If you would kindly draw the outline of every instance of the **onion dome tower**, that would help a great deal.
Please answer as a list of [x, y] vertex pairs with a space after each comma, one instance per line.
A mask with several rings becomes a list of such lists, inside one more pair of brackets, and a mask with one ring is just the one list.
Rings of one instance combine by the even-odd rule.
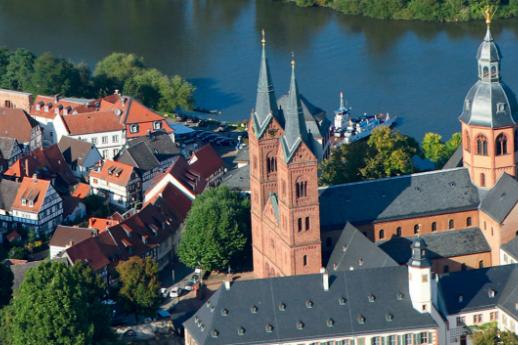
[[463, 161], [464, 165], [469, 171], [474, 184], [482, 188], [490, 188], [494, 186], [501, 175], [505, 172], [516, 177], [515, 129], [518, 122], [518, 107], [515, 95], [501, 80], [501, 56], [500, 51], [491, 34], [490, 26], [495, 10], [489, 6], [484, 12], [487, 26], [486, 34], [478, 49], [477, 55], [478, 67], [478, 80], [469, 91], [465, 98], [463, 110], [459, 118], [462, 127]]

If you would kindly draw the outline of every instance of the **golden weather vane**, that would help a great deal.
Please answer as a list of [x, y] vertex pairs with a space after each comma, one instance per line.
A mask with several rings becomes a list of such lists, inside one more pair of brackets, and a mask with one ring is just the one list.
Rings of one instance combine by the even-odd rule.
[[265, 31], [266, 30], [262, 29], [261, 33], [262, 39], [261, 38], [261, 43], [264, 47], [266, 44], [266, 36]]
[[494, 5], [490, 5], [488, 4], [485, 8], [483, 12], [486, 24], [489, 26], [490, 25], [495, 14], [497, 10], [497, 7]]

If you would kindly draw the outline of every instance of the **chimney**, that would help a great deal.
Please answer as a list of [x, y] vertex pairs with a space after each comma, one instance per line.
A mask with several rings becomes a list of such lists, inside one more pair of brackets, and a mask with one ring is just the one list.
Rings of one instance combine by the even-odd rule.
[[74, 244], [75, 243], [71, 240], [70, 240], [67, 245], [66, 248], [69, 248], [73, 246]]
[[227, 277], [224, 282], [225, 290], [228, 290], [226, 291], [230, 290], [231, 284], [230, 280]]
[[29, 168], [29, 164], [28, 159], [27, 157], [24, 161], [24, 166], [25, 176], [30, 176]]
[[323, 282], [323, 287], [324, 291], [328, 291], [329, 289], [329, 275], [325, 268], [322, 268], [321, 270]]
[[54, 97], [54, 103], [58, 103], [60, 99], [60, 95], [58, 94], [57, 93]]
[[114, 93], [115, 95], [119, 95], [120, 94], [118, 89], [115, 89]]

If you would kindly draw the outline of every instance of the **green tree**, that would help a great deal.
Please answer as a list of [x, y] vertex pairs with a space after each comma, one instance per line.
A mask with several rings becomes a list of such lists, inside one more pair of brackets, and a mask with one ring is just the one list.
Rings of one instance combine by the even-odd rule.
[[493, 345], [497, 344], [514, 345], [518, 345], [518, 337], [514, 333], [507, 331], [501, 331], [497, 329], [496, 323], [489, 323], [481, 326], [474, 330], [471, 336], [471, 339], [474, 345]]
[[452, 155], [461, 143], [461, 137], [460, 133], [454, 133], [448, 141], [445, 144], [442, 139], [442, 136], [436, 133], [429, 132], [425, 134], [422, 143], [422, 149], [424, 156], [435, 164], [437, 168], [442, 167]]
[[412, 173], [414, 169], [412, 162], [412, 157], [419, 151], [418, 146], [414, 139], [404, 135], [387, 127], [383, 126], [374, 129], [367, 142], [369, 149], [365, 161], [365, 166], [360, 169], [361, 176], [365, 178], [377, 178], [407, 174]]
[[235, 268], [239, 262], [243, 262], [243, 256], [246, 256], [246, 250], [249, 246], [250, 226], [249, 200], [237, 192], [231, 191], [228, 187], [221, 186], [216, 188], [210, 188], [194, 200], [185, 223], [185, 230], [182, 235], [178, 250], [178, 254], [181, 261], [191, 268], [199, 267], [207, 271], [217, 270], [222, 271], [226, 270], [230, 264]]
[[111, 339], [110, 322], [110, 314], [101, 301], [104, 292], [102, 283], [86, 265], [80, 264], [69, 266], [60, 262], [46, 262], [28, 270], [23, 282], [9, 305], [3, 308], [1, 322], [1, 334], [6, 345], [46, 345], [50, 344], [59, 345], [82, 345], [97, 344], [105, 340]]
[[0, 76], [3, 76], [5, 73], [8, 65], [11, 52], [9, 49], [5, 48], [0, 48]]
[[31, 82], [31, 91], [36, 94], [51, 94], [49, 95], [59, 94], [67, 96], [76, 96], [80, 95], [78, 89], [80, 84], [78, 73], [74, 66], [69, 62], [63, 59], [59, 59], [55, 57], [50, 53], [43, 53], [34, 60], [34, 71]]
[[0, 263], [0, 309], [9, 303], [12, 293], [12, 285], [14, 276], [10, 268], [5, 265]]
[[16, 259], [23, 260], [27, 259], [28, 255], [28, 253], [27, 249], [23, 247], [15, 246], [10, 249], [7, 255], [9, 259]]
[[2, 84], [4, 88], [23, 91], [24, 90], [31, 90], [31, 80], [34, 69], [33, 71], [35, 55], [28, 50], [20, 48], [15, 50], [9, 57], [8, 63], [6, 67], [5, 73], [2, 78]]
[[125, 81], [133, 77], [144, 69], [144, 61], [142, 57], [139, 57], [133, 54], [117, 53], [112, 53], [97, 63], [94, 71], [94, 75], [97, 80], [96, 83], [98, 89], [103, 90], [108, 93], [112, 93], [116, 89], [122, 89]]
[[157, 107], [158, 110], [166, 112], [170, 112], [179, 107], [185, 109], [192, 109], [194, 102], [194, 98], [193, 96], [195, 89], [193, 85], [178, 75], [164, 79], [159, 88], [161, 95], [160, 101]]
[[365, 158], [368, 148], [367, 142], [363, 140], [347, 145], [341, 145], [332, 151], [330, 157], [322, 162], [319, 167], [319, 183], [322, 185], [331, 185], [357, 181], [361, 179], [360, 170], [365, 164]]
[[448, 159], [454, 153], [461, 144], [462, 142], [462, 138], [460, 132], [455, 132], [446, 143], [446, 147]]
[[139, 257], [130, 257], [127, 261], [123, 261], [117, 265], [116, 269], [119, 275], [121, 286], [119, 290], [119, 297], [128, 310], [141, 315], [151, 315], [154, 311], [160, 300], [159, 292], [158, 269], [157, 263], [149, 257], [143, 259]]

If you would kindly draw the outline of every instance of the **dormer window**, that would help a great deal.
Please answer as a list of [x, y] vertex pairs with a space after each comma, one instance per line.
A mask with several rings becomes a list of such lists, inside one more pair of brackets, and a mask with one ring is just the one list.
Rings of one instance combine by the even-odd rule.
[[375, 295], [371, 294], [368, 296], [368, 301], [371, 303], [375, 302], [376, 298]]
[[498, 104], [497, 102], [497, 112], [505, 112], [506, 106], [505, 108], [505, 103], [503, 103], [499, 102]]
[[494, 298], [496, 295], [496, 290], [492, 289], [489, 289], [488, 292], [488, 297], [490, 298]]
[[130, 132], [133, 133], [138, 133], [139, 129], [139, 125], [137, 124], [134, 124], [130, 125]]
[[33, 207], [34, 205], [34, 201], [33, 200], [29, 200], [29, 204], [28, 202], [29, 206], [29, 207]]
[[153, 124], [153, 128], [156, 130], [158, 130], [162, 128], [162, 122], [160, 121], [155, 121]]
[[26, 206], [27, 204], [27, 199], [23, 198], [22, 199], [21, 201], [23, 206]]

